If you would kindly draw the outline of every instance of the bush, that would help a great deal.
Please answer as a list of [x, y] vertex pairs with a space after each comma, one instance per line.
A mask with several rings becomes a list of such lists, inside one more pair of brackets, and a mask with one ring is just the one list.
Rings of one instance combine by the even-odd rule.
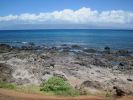
[[66, 83], [68, 82], [63, 79], [59, 77], [53, 77], [48, 80], [49, 81], [44, 82], [44, 83], [41, 88], [40, 90], [46, 92], [51, 92], [57, 95], [69, 95], [73, 96], [74, 95], [78, 95], [78, 93], [75, 89], [71, 88], [73, 87], [69, 85], [71, 84]]
[[17, 87], [13, 84], [0, 81], [0, 88], [4, 88], [11, 89], [15, 89]]

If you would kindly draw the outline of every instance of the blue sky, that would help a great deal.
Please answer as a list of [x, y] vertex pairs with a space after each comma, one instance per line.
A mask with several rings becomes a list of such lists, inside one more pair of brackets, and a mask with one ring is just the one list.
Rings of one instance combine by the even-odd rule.
[[[17, 28], [16, 26], [18, 25], [23, 28], [25, 28], [25, 25], [29, 24], [31, 29], [33, 25], [34, 27], [39, 28], [39, 27], [43, 28], [42, 25], [44, 25], [44, 29], [47, 25], [48, 24], [52, 24], [52, 29], [57, 27], [58, 26], [53, 24], [60, 24], [64, 25], [65, 28], [67, 23], [67, 27], [69, 26], [68, 24], [73, 25], [71, 26], [75, 25], [74, 29], [75, 28], [79, 25], [78, 29], [79, 28], [106, 28], [123, 28], [123, 24], [126, 28], [132, 28], [133, 24], [133, 8], [132, 3], [133, 5], [133, 0], [0, 0], [0, 29], [12, 29]], [[46, 13], [48, 12], [49, 14]], [[87, 21], [84, 20], [86, 19]]]
[[29, 13], [35, 13], [46, 12], [50, 12], [56, 10], [73, 9], [73, 10], [80, 9], [82, 7], [86, 7], [100, 11], [107, 10], [120, 10], [133, 11], [133, 0], [0, 0], [0, 15], [2, 16], [10, 14], [14, 14]]

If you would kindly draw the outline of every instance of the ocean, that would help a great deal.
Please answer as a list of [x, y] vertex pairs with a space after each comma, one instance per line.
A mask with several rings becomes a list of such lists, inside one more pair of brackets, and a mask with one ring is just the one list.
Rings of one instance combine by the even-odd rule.
[[37, 45], [44, 45], [53, 46], [57, 46], [65, 44], [70, 45], [78, 45], [86, 47], [94, 48], [98, 48], [100, 49], [106, 47], [104, 46], [108, 46], [113, 49], [122, 49], [133, 50], [133, 30], [121, 30], [103, 29], [51, 29], [46, 29], [44, 30], [1, 30], [0, 33], [0, 43], [4, 43], [9, 44], [15, 46], [20, 46], [25, 44], [31, 42]]

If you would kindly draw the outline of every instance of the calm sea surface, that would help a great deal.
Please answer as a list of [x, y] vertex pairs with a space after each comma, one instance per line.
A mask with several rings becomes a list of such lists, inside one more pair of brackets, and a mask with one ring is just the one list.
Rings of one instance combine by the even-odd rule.
[[0, 31], [0, 43], [5, 43], [18, 46], [19, 45], [26, 44], [24, 43], [32, 42], [38, 45], [47, 45], [56, 46], [64, 44], [72, 45], [75, 44], [79, 45], [84, 46], [95, 48], [104, 48], [105, 46], [109, 46], [114, 49], [126, 49], [133, 50], [133, 30], [101, 30], [95, 29], [91, 30], [87, 29], [75, 29], [69, 30], [61, 29], [57, 29], [55, 30], [14, 30]]

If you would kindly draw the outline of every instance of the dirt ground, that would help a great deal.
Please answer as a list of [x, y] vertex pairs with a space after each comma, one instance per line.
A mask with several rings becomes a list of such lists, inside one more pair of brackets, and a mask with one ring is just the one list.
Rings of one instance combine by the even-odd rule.
[[[28, 94], [15, 91], [14, 90], [0, 89], [0, 100], [106, 100], [106, 98], [105, 97], [93, 96], [85, 96], [71, 97], [64, 97], [50, 96], [46, 96], [39, 94]], [[125, 96], [127, 97], [117, 98], [117, 100], [133, 100], [133, 97], [129, 97]]]

